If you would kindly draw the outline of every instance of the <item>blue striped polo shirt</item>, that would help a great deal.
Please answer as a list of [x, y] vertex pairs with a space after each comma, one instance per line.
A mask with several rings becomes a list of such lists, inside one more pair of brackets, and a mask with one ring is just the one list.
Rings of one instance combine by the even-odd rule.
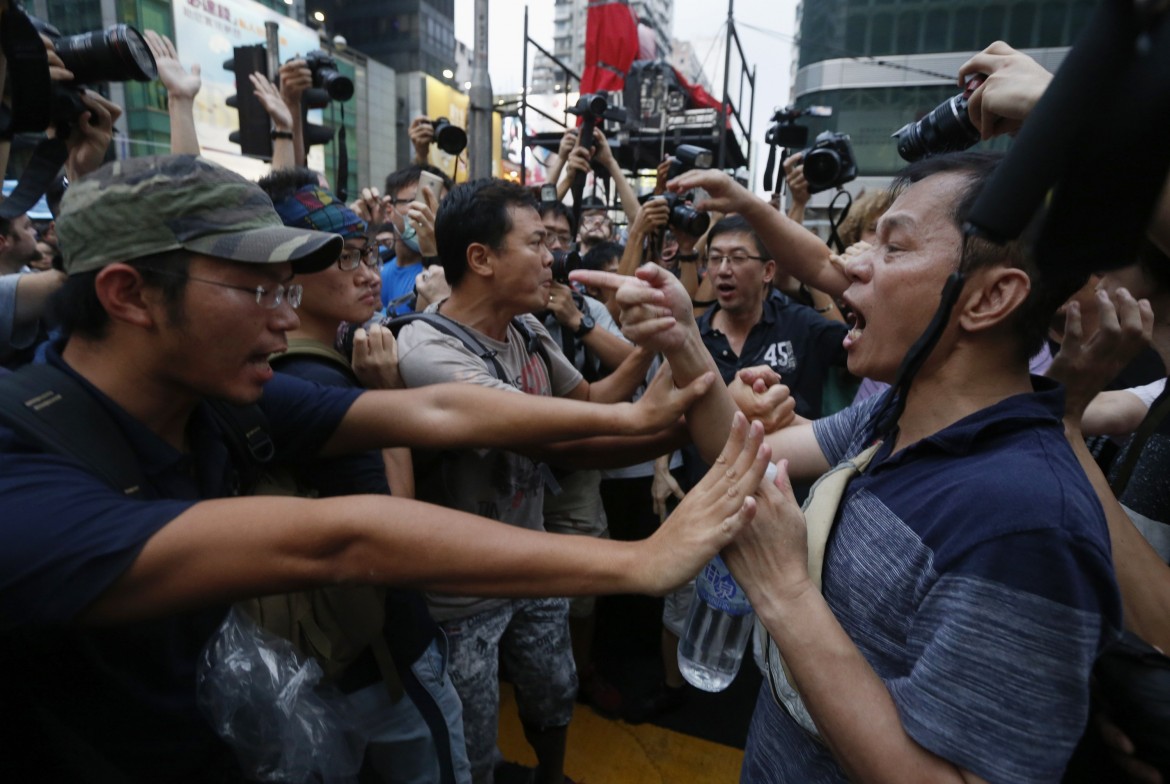
[[[836, 617], [890, 691], [905, 731], [922, 747], [992, 782], [1058, 782], [1088, 717], [1090, 668], [1099, 652], [1121, 626], [1121, 610], [1104, 513], [1062, 432], [1063, 390], [1045, 379], [1034, 378], [1035, 392], [1007, 398], [893, 454], [880, 449], [868, 471], [849, 485], [826, 551], [823, 592]], [[846, 778], [826, 747], [776, 704], [766, 682], [756, 703], [741, 776], [743, 782], [844, 782]], [[831, 465], [857, 454], [872, 440], [870, 419], [885, 395], [879, 395], [814, 424], [815, 437]]]

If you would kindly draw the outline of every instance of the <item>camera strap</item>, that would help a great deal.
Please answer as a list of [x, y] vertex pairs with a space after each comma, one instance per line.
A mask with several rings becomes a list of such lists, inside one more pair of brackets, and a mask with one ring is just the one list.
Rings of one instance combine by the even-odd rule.
[[0, 138], [11, 139], [14, 133], [43, 131], [51, 121], [51, 102], [52, 88], [45, 45], [31, 19], [14, 4], [4, 13], [0, 31], [0, 47], [6, 56], [13, 109], [8, 115], [0, 118]]
[[9, 197], [0, 202], [0, 217], [9, 220], [27, 213], [55, 181], [68, 156], [68, 147], [63, 139], [54, 137], [42, 139], [38, 144], [31, 159], [22, 173], [17, 185]]
[[339, 104], [341, 121], [338, 133], [337, 167], [336, 172], [336, 188], [335, 193], [340, 201], [345, 202], [348, 195], [347, 185], [348, 181], [348, 154], [345, 123], [344, 102]]
[[941, 294], [939, 306], [930, 323], [904, 357], [891, 388], [873, 417], [874, 426], [872, 438], [878, 440], [892, 435], [904, 410], [909, 389], [916, 375], [942, 335], [965, 283], [965, 275], [957, 270], [948, 277]]
[[770, 144], [768, 155], [764, 170], [763, 184], [766, 192], [773, 192], [774, 176], [774, 171], [776, 176], [774, 180], [779, 180], [778, 176], [779, 172], [775, 170], [777, 164], [776, 157], [777, 145]]

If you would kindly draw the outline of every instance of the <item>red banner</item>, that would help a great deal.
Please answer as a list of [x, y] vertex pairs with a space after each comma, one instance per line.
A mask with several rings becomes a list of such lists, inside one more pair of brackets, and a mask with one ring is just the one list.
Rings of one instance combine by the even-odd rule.
[[639, 47], [637, 21], [633, 12], [624, 0], [590, 0], [587, 10], [587, 26], [585, 64], [580, 89], [581, 94], [621, 91], [624, 87], [626, 75], [631, 64], [637, 56]]

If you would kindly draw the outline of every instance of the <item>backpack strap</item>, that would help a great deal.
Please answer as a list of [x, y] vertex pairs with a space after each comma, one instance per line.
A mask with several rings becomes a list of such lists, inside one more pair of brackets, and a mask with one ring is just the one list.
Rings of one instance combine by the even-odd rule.
[[144, 478], [137, 459], [125, 435], [108, 410], [68, 373], [49, 364], [33, 364], [0, 378], [0, 420], [21, 437], [51, 452], [71, 458], [127, 496], [142, 497]]
[[207, 399], [208, 409], [218, 424], [234, 460], [239, 486], [233, 489], [236, 495], [248, 495], [252, 493], [264, 472], [266, 466], [275, 456], [275, 446], [271, 438], [269, 424], [266, 416], [257, 404], [237, 405], [216, 399]]
[[332, 347], [308, 338], [289, 338], [287, 350], [270, 358], [270, 363], [277, 366], [285, 360], [299, 356], [310, 356], [328, 360], [338, 365], [345, 370], [347, 374], [352, 375], [352, 369], [348, 360], [338, 351]]
[[[438, 313], [430, 312], [420, 312], [401, 315], [383, 323], [397, 336], [403, 326], [414, 321], [421, 321], [428, 324], [437, 330], [461, 341], [467, 349], [484, 361], [493, 377], [506, 382], [507, 378], [503, 367], [497, 358], [497, 351], [486, 348], [483, 344], [473, 333], [460, 323]], [[527, 336], [527, 329], [521, 333]]]
[[1140, 423], [1128, 445], [1124, 461], [1118, 468], [1110, 484], [1115, 495], [1119, 498], [1127, 487], [1134, 469], [1149, 438], [1170, 413], [1170, 382], [1168, 382], [1165, 389], [1154, 401], [1142, 422]]

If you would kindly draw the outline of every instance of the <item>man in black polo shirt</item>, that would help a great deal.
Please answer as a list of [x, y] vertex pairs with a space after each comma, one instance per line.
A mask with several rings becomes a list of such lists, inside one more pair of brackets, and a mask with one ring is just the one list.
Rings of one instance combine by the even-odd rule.
[[126, 493], [98, 476], [100, 470], [0, 427], [0, 702], [13, 720], [0, 738], [6, 768], [23, 780], [237, 781], [242, 773], [197, 712], [194, 694], [195, 661], [231, 601], [337, 582], [399, 584], [482, 595], [566, 595], [615, 591], [663, 592], [683, 581], [725, 545], [753, 514], [744, 494], [763, 477], [759, 430], [740, 425], [724, 457], [729, 463], [649, 541], [629, 543], [562, 537], [497, 524], [468, 514], [385, 496], [236, 498], [242, 465], [229, 447], [229, 432], [206, 401], [261, 405], [279, 462], [394, 445], [447, 448], [487, 445], [511, 448], [603, 433], [654, 433], [673, 422], [713, 379], [681, 391], [661, 383], [649, 392], [650, 403], [610, 407], [508, 394], [469, 385], [434, 386], [418, 392], [328, 388], [273, 374], [268, 357], [283, 350], [302, 294], [292, 275], [321, 269], [339, 257], [341, 237], [285, 227], [259, 187], [192, 155], [115, 161], [70, 186], [58, 223], [65, 268], [66, 337], [47, 355], [69, 400], [90, 401], [137, 462], [142, 483]]

